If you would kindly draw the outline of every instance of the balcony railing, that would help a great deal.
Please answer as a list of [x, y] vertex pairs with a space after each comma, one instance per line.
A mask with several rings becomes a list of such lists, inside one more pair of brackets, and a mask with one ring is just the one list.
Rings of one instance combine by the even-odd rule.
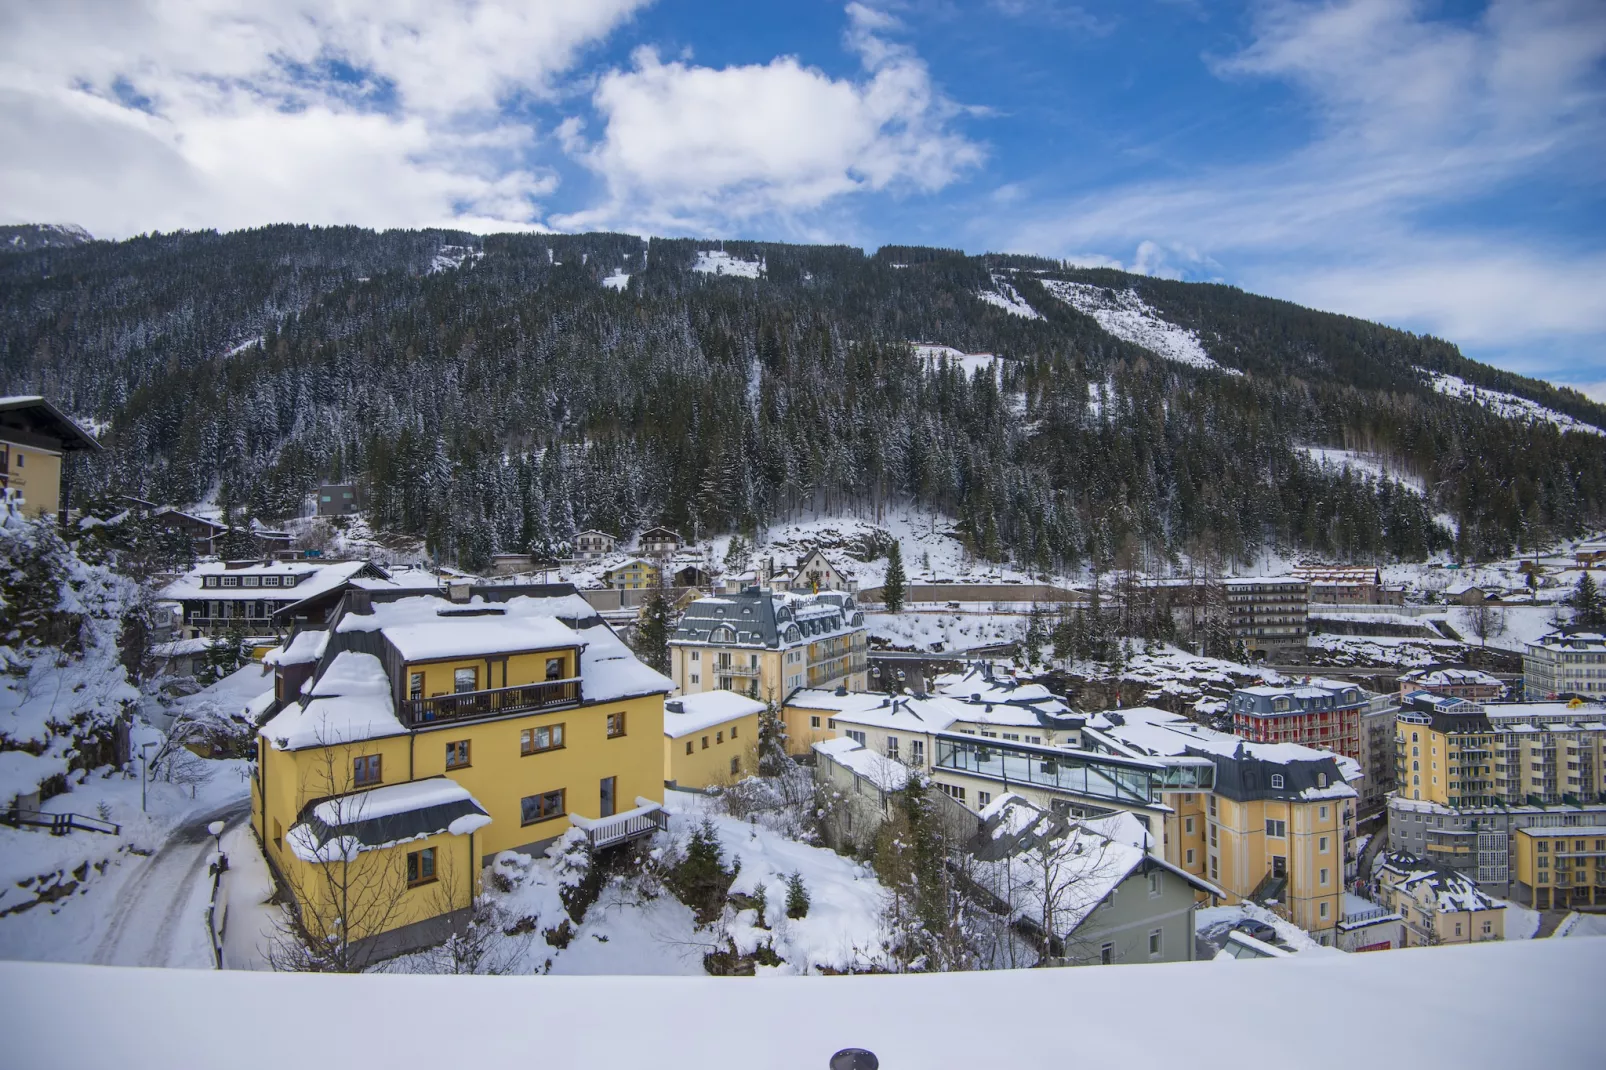
[[485, 718], [548, 708], [557, 708], [578, 704], [581, 698], [579, 678], [561, 680], [424, 698], [405, 699], [401, 704], [401, 710], [412, 727], [443, 722]]
[[660, 805], [644, 798], [637, 798], [638, 805], [635, 809], [601, 819], [587, 819], [573, 814], [569, 815], [571, 824], [583, 831], [593, 849], [602, 849], [668, 829], [669, 815]]
[[746, 677], [756, 677], [761, 673], [758, 665], [740, 665], [733, 663], [724, 664], [716, 662], [713, 670], [716, 675], [722, 675]]

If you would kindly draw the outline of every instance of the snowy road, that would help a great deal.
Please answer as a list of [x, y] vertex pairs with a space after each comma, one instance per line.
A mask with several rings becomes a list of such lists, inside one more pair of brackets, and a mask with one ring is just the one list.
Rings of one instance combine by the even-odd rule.
[[206, 867], [216, 844], [206, 828], [211, 821], [222, 820], [233, 827], [249, 814], [249, 801], [240, 800], [181, 825], [147, 861], [119, 888], [116, 903], [92, 959], [95, 964], [211, 968], [214, 962], [205, 920], [211, 885]]

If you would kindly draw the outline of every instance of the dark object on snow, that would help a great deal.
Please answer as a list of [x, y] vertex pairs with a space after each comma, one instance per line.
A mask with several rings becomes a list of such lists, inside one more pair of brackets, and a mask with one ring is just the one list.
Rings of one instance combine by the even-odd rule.
[[1245, 919], [1233, 925], [1233, 929], [1244, 933], [1257, 940], [1268, 943], [1275, 943], [1279, 940], [1276, 931], [1271, 925], [1252, 919]]
[[829, 1065], [829, 1070], [879, 1070], [879, 1059], [871, 1052], [865, 1049], [851, 1048], [841, 1050], [832, 1056]]

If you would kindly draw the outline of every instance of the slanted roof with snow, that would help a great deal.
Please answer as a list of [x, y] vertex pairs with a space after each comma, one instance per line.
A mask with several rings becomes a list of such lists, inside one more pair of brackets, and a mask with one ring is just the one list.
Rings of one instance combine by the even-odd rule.
[[665, 701], [665, 736], [677, 738], [743, 718], [760, 714], [765, 710], [764, 704], [733, 691], [715, 690], [685, 696]]
[[1480, 891], [1473, 880], [1452, 870], [1441, 869], [1410, 854], [1386, 852], [1380, 866], [1383, 882], [1392, 884], [1418, 900], [1431, 902], [1437, 912], [1446, 913], [1504, 909], [1507, 905]]
[[[161, 597], [172, 599], [302, 601], [341, 586], [363, 571], [385, 575], [367, 561], [356, 561], [321, 564], [298, 561], [253, 564], [239, 567], [230, 567], [223, 563], [210, 563], [198, 565], [163, 589]], [[274, 577], [282, 584], [286, 576], [294, 580], [294, 584], [272, 587], [252, 586], [206, 587], [203, 578], [216, 576], [242, 578]]]
[[883, 792], [899, 791], [908, 784], [910, 769], [900, 762], [870, 750], [847, 736], [815, 743], [812, 750], [864, 778]]
[[328, 645], [329, 633], [324, 630], [305, 630], [296, 634], [288, 644], [274, 649], [263, 657], [263, 664], [271, 666], [285, 666], [315, 663], [321, 659]]
[[408, 731], [395, 716], [390, 683], [378, 658], [368, 654], [342, 650], [301, 700], [285, 707], [259, 731], [279, 751], [340, 744], [399, 735]]
[[467, 835], [492, 822], [487, 810], [463, 787], [447, 777], [435, 777], [339, 795], [309, 805], [286, 836], [293, 852], [305, 862], [319, 862], [352, 858], [364, 851], [386, 848], [440, 834]]

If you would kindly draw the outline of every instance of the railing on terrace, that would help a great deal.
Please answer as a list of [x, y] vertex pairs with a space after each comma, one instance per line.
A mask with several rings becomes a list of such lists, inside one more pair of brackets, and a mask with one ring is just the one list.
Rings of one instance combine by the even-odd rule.
[[75, 813], [48, 813], [13, 807], [0, 812], [0, 822], [17, 827], [27, 826], [45, 828], [54, 836], [63, 836], [74, 829], [113, 835], [120, 835], [120, 824]]
[[669, 815], [660, 805], [649, 800], [637, 798], [637, 808], [606, 818], [592, 820], [570, 814], [570, 823], [583, 831], [593, 849], [601, 849], [646, 836], [668, 828]]
[[942, 733], [937, 736], [934, 769], [1040, 788], [1117, 805], [1151, 806], [1158, 797], [1164, 763], [954, 734]]
[[560, 680], [502, 688], [403, 700], [400, 705], [403, 715], [412, 726], [497, 716], [546, 708], [556, 708], [578, 704], [581, 699], [580, 678]]
[[1379, 919], [1399, 916], [1396, 912], [1381, 906], [1377, 906], [1370, 909], [1357, 911], [1352, 913], [1345, 913], [1341, 920], [1344, 925], [1357, 925]]
[[760, 673], [760, 667], [752, 665], [724, 664], [716, 663], [713, 670], [716, 675], [723, 675], [747, 677], [757, 677]]

